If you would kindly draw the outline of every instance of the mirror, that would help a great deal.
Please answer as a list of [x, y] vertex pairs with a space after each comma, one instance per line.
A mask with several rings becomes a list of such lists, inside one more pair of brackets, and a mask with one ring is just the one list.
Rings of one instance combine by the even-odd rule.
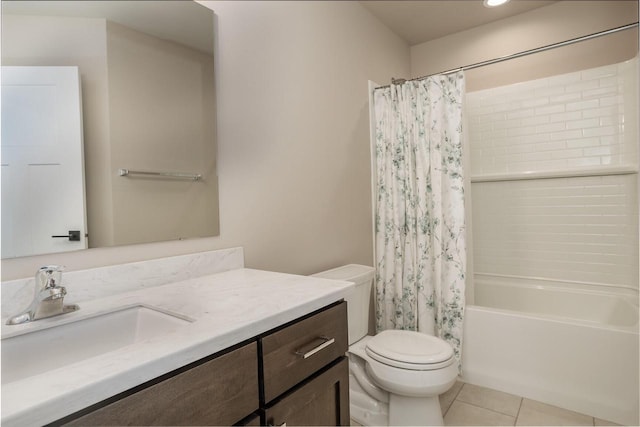
[[[218, 194], [216, 163], [216, 115], [213, 56], [214, 18], [213, 11], [193, 1], [92, 1], [10, 1], [2, 0], [2, 62], [3, 70], [2, 147], [3, 151], [2, 182], [2, 258], [70, 250], [219, 235]], [[4, 131], [23, 121], [29, 129], [34, 116], [49, 117], [39, 95], [34, 97], [40, 111], [27, 108], [28, 113], [10, 112], [9, 89], [5, 90], [6, 70], [18, 70], [18, 86], [24, 88], [22, 66], [29, 70], [63, 66], [77, 67], [80, 88], [82, 153], [84, 175], [86, 231], [77, 232], [83, 226], [73, 220], [46, 231], [54, 215], [70, 205], [62, 195], [64, 187], [42, 172], [33, 173], [33, 164], [25, 165], [24, 179], [12, 178], [8, 152], [21, 145], [33, 149], [38, 132], [31, 132], [33, 141], [24, 136], [15, 141]], [[51, 238], [57, 234], [65, 237], [56, 239], [55, 248], [28, 250], [10, 250], [9, 236], [16, 242]], [[9, 187], [25, 181], [30, 185], [15, 192], [34, 205], [21, 213], [5, 214], [5, 208], [17, 204], [9, 199]], [[64, 171], [64, 163], [47, 159], [39, 159], [37, 165], [58, 165]], [[37, 174], [47, 187], [35, 185]], [[201, 179], [190, 179], [184, 175], [199, 175]]]

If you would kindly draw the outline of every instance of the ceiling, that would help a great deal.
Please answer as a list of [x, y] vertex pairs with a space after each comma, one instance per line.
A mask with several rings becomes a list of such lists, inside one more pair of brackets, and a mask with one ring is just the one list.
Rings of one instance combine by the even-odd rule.
[[482, 0], [466, 0], [380, 1], [359, 1], [362, 5], [368, 9], [388, 27], [411, 45], [415, 45], [501, 19], [509, 17], [557, 2], [556, 1], [512, 0], [506, 4], [498, 7], [490, 8], [485, 7]]

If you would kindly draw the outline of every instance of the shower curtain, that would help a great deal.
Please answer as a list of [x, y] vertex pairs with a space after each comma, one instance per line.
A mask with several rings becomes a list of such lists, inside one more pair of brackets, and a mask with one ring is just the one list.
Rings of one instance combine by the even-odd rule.
[[466, 260], [462, 144], [462, 100], [464, 92], [464, 74], [459, 72], [454, 74], [432, 76], [425, 79], [378, 89], [374, 93], [375, 137], [375, 193], [377, 198], [375, 207], [376, 297], [376, 327], [378, 331], [389, 329], [406, 329], [435, 335], [451, 343], [460, 368]]

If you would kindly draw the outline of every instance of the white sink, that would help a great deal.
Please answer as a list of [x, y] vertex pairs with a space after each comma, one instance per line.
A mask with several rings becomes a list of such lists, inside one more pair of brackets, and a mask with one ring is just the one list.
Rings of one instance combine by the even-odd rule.
[[190, 323], [187, 319], [146, 306], [138, 305], [59, 325], [2, 339], [0, 343], [2, 372], [1, 379], [3, 384], [19, 380], [112, 351], [141, 341], [160, 336]]

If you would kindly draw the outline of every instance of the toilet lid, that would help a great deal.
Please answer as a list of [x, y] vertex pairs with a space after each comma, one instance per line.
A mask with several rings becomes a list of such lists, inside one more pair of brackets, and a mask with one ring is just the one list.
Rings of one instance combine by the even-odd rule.
[[453, 348], [446, 342], [439, 338], [414, 331], [396, 330], [385, 330], [374, 336], [368, 341], [366, 349], [368, 355], [379, 362], [406, 369], [424, 370], [437, 369], [450, 365], [453, 361]]

